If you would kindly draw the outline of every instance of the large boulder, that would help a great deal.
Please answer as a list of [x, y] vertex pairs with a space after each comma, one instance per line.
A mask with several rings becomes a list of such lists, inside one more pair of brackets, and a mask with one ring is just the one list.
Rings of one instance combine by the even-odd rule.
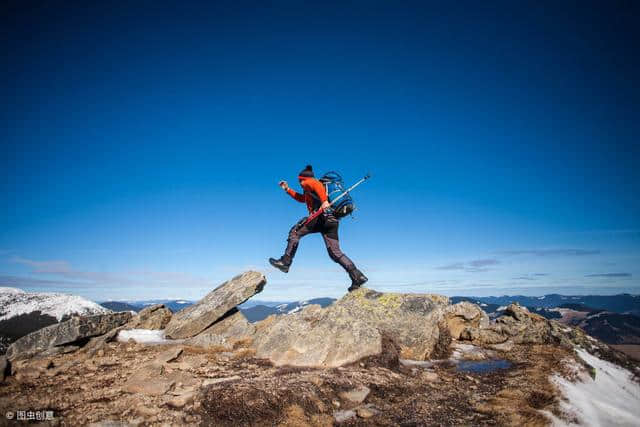
[[126, 323], [133, 315], [129, 312], [118, 312], [91, 316], [78, 316], [66, 321], [48, 326], [33, 332], [19, 339], [12, 344], [7, 351], [7, 358], [10, 360], [25, 357], [29, 357], [36, 353], [55, 347], [73, 343], [104, 334]]
[[238, 341], [249, 338], [254, 334], [255, 328], [237, 308], [233, 308], [221, 319], [220, 319], [199, 334], [184, 341], [185, 344], [207, 348], [216, 346], [231, 347]]
[[324, 309], [316, 305], [311, 305], [296, 313], [284, 316], [272, 316], [257, 324], [253, 344], [256, 350], [256, 356], [270, 359], [276, 365], [285, 365], [319, 367], [335, 367], [354, 362], [365, 357], [380, 355], [383, 337], [391, 337], [400, 348], [400, 357], [424, 360], [433, 354], [442, 338], [444, 309], [448, 303], [448, 297], [428, 294], [381, 293], [366, 288], [362, 288], [351, 293]]
[[487, 325], [469, 326], [461, 332], [460, 339], [471, 341], [475, 344], [483, 346], [491, 346], [497, 349], [510, 348], [512, 344], [553, 344], [568, 345], [565, 328], [553, 321], [531, 312], [514, 302], [508, 306], [500, 317]]
[[181, 339], [192, 337], [203, 331], [235, 307], [261, 291], [266, 283], [266, 278], [261, 272], [249, 271], [235, 277], [225, 282], [212, 291], [201, 300], [195, 304], [175, 313], [165, 329], [165, 334], [168, 338]]
[[124, 327], [124, 329], [149, 329], [153, 330], [164, 329], [171, 319], [173, 313], [163, 304], [154, 304], [143, 309], [128, 322]]
[[487, 327], [489, 324], [489, 316], [477, 305], [464, 301], [445, 308], [445, 320], [452, 338], [459, 339], [462, 332], [468, 327], [475, 328]]

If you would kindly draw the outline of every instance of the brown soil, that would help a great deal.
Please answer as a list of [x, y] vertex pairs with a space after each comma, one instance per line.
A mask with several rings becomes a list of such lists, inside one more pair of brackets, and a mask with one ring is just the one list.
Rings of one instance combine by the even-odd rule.
[[[374, 414], [369, 418], [354, 417], [341, 424], [348, 426], [370, 425], [393, 426], [454, 425], [548, 425], [548, 420], [539, 410], [555, 411], [557, 397], [548, 377], [553, 373], [561, 373], [563, 359], [573, 357], [568, 351], [555, 346], [541, 345], [516, 346], [510, 353], [501, 355], [513, 363], [511, 368], [483, 375], [458, 372], [452, 364], [443, 363], [430, 368], [404, 366], [398, 363], [397, 349], [391, 340], [385, 340], [385, 352], [377, 358], [370, 358], [346, 367], [326, 370], [289, 367], [274, 367], [267, 361], [255, 358], [251, 350], [241, 347], [229, 353], [186, 347], [178, 359], [165, 364], [161, 377], [176, 379], [175, 383], [165, 395], [153, 396], [126, 392], [123, 387], [132, 374], [167, 350], [167, 346], [145, 346], [128, 343], [108, 343], [100, 354], [91, 358], [80, 352], [14, 364], [15, 373], [0, 388], [0, 411], [53, 409], [57, 420], [47, 425], [80, 425], [107, 420], [125, 421], [137, 425], [268, 426], [334, 425], [334, 411], [354, 410], [365, 407]], [[166, 403], [194, 380], [196, 399], [177, 410]], [[363, 403], [352, 403], [339, 394], [361, 386], [367, 386], [371, 391]], [[203, 386], [201, 381], [235, 377], [229, 381]]]

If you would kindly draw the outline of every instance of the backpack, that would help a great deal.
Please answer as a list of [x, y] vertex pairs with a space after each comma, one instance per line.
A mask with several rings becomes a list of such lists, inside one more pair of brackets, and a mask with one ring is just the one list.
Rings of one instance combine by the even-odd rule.
[[[344, 193], [345, 189], [343, 178], [337, 172], [331, 171], [324, 174], [319, 180], [324, 185], [330, 204], [339, 196]], [[331, 206], [334, 216], [337, 218], [341, 218], [352, 213], [355, 209], [355, 204], [350, 194], [346, 194]]]

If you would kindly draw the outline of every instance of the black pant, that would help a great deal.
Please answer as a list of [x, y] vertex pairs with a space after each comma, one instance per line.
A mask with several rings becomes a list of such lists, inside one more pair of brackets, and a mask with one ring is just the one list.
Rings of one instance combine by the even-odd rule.
[[340, 250], [338, 234], [339, 220], [329, 213], [323, 213], [310, 222], [309, 224], [303, 225], [307, 218], [303, 218], [291, 228], [288, 237], [288, 244], [283, 258], [286, 263], [291, 264], [297, 250], [300, 238], [308, 234], [321, 232], [329, 255], [334, 262], [338, 263], [348, 272], [355, 269], [355, 264]]

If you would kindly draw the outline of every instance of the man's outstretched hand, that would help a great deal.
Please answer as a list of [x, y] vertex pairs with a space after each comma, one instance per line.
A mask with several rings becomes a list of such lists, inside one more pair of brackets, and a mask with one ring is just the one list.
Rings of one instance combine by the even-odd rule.
[[279, 185], [282, 189], [286, 191], [289, 187], [287, 182], [283, 180], [282, 179], [279, 183]]

